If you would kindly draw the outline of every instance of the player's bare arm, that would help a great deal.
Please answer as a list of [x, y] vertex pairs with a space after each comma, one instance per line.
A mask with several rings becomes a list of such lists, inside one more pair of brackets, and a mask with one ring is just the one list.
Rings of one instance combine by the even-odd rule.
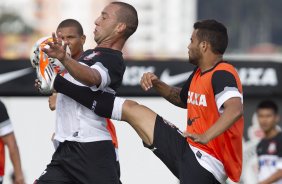
[[186, 108], [187, 107], [185, 103], [184, 105], [180, 97], [181, 88], [170, 86], [158, 79], [158, 78], [155, 74], [148, 72], [149, 73], [144, 73], [141, 79], [140, 84], [143, 90], [146, 91], [152, 88], [153, 87], [161, 96], [174, 105], [182, 108]]
[[85, 65], [83, 65], [79, 63], [70, 57], [68, 56], [67, 55], [63, 61], [62, 59], [62, 63], [70, 74], [78, 81], [79, 81], [85, 85], [91, 87], [95, 85], [98, 86], [101, 84], [101, 76], [99, 72], [95, 69], [93, 69]]
[[258, 183], [259, 184], [271, 184], [276, 182], [282, 178], [282, 169], [278, 169], [275, 173], [270, 176], [270, 177], [263, 181]]
[[[56, 105], [57, 93], [54, 92], [51, 96], [50, 95], [48, 101], [50, 110], [53, 111], [56, 109]], [[37, 84], [36, 87], [38, 86]]]
[[15, 183], [18, 184], [23, 184], [25, 183], [23, 174], [21, 164], [19, 152], [15, 137], [14, 133], [10, 133], [0, 138], [3, 140], [3, 141], [5, 145], [7, 145], [9, 152], [10, 159], [11, 159], [14, 170], [15, 178]]
[[77, 80], [86, 85], [90, 87], [95, 85], [98, 86], [101, 84], [101, 77], [100, 73], [96, 70], [89, 67], [81, 64], [79, 63], [75, 60], [70, 57], [66, 52], [67, 42], [63, 44], [62, 41], [62, 36], [59, 32], [56, 38], [56, 36], [54, 32], [52, 35], [53, 39], [53, 42], [49, 42], [48, 44], [51, 48], [43, 48], [42, 50], [50, 57], [57, 58], [58, 60], [62, 62], [68, 72]]
[[228, 100], [223, 104], [224, 108], [224, 110], [222, 114], [215, 124], [208, 129], [204, 134], [190, 134], [188, 131], [183, 134], [187, 137], [191, 138], [193, 141], [198, 142], [202, 144], [207, 144], [207, 143], [215, 138], [220, 135], [233, 125], [238, 119], [242, 117], [243, 113], [243, 106], [241, 100], [241, 98], [237, 97], [233, 97]]

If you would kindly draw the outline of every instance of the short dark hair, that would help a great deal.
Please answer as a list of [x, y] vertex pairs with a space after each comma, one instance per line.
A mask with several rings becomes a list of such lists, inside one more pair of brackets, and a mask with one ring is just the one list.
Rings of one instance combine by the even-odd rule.
[[121, 2], [113, 2], [110, 4], [114, 4], [120, 6], [120, 8], [117, 13], [118, 14], [117, 18], [119, 19], [117, 20], [126, 24], [126, 29], [124, 35], [126, 39], [130, 37], [136, 30], [138, 26], [138, 15], [136, 9], [131, 5], [127, 3]]
[[270, 100], [265, 100], [263, 101], [262, 101], [258, 104], [257, 109], [257, 111], [261, 109], [269, 109], [274, 110], [272, 111], [276, 114], [278, 114], [278, 107], [276, 103], [274, 101]]
[[70, 27], [75, 27], [77, 29], [77, 33], [81, 36], [85, 35], [84, 34], [83, 29], [81, 25], [77, 20], [73, 19], [65, 19], [67, 20], [63, 20], [58, 26], [57, 29], [61, 28]]
[[197, 36], [197, 37], [201, 43], [201, 41], [206, 41], [210, 43], [211, 44], [212, 52], [216, 54], [224, 54], [228, 44], [228, 35], [226, 27], [221, 23], [216, 21], [217, 20], [201, 20], [203, 21], [199, 21], [194, 24], [194, 28], [195, 30], [198, 29]]

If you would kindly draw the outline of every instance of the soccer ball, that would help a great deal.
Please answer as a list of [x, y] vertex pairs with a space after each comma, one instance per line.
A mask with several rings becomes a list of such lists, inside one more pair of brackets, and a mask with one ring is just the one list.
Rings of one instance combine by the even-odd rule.
[[[32, 48], [30, 56], [30, 60], [33, 67], [34, 68], [38, 67], [40, 61], [44, 61], [48, 60], [51, 64], [54, 69], [57, 73], [61, 73], [65, 71], [65, 68], [59, 60], [55, 58], [47, 57], [49, 56], [40, 49], [44, 48], [48, 48], [50, 46], [46, 43], [54, 41], [53, 40], [52, 37], [45, 37], [41, 38], [36, 42]], [[67, 47], [67, 54], [71, 55], [70, 54], [70, 50], [68, 46]]]

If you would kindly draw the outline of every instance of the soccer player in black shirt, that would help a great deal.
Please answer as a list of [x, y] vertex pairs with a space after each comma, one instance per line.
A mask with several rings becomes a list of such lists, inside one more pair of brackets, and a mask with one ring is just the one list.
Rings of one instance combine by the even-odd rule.
[[259, 124], [265, 135], [265, 136], [260, 142], [257, 147], [257, 153], [259, 161], [259, 167], [258, 180], [259, 184], [271, 184], [273, 183], [278, 184], [282, 184], [282, 133], [277, 125], [280, 119], [279, 120], [278, 106], [272, 101], [263, 101], [258, 104], [257, 110], [257, 115]]
[[[66, 183], [103, 184], [115, 184], [120, 182], [116, 168], [116, 156], [110, 134], [105, 119], [94, 114], [88, 109], [69, 98], [64, 98], [62, 104], [64, 104], [64, 108], [57, 107], [57, 112], [61, 109], [57, 118], [55, 139], [62, 142], [54, 154], [51, 163], [43, 173], [37, 184], [52, 183]], [[138, 20], [137, 13], [134, 7], [126, 3], [120, 2], [112, 2], [104, 8], [100, 16], [95, 20], [94, 39], [97, 44], [96, 48], [85, 51], [77, 61], [69, 56], [66, 52], [67, 41], [62, 45], [62, 34], [58, 32], [57, 37], [53, 32], [53, 42], [49, 42], [50, 49], [42, 49], [50, 58], [58, 58], [68, 71], [64, 78], [77, 84], [88, 86], [92, 91], [101, 90], [114, 94], [116, 90], [121, 84], [122, 79], [125, 69], [125, 65], [121, 51], [126, 41], [135, 31], [138, 25]]]

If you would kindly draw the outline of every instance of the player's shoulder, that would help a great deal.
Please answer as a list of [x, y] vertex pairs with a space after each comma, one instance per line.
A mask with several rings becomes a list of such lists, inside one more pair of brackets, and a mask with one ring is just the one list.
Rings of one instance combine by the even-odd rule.
[[229, 68], [233, 69], [234, 67], [231, 63], [225, 60], [220, 61], [217, 65], [217, 67], [219, 67], [229, 69]]
[[277, 141], [282, 144], [282, 132], [279, 132], [276, 137]]
[[109, 57], [117, 57], [122, 58], [122, 52], [118, 50], [116, 50], [109, 48], [104, 48], [98, 47], [93, 50], [97, 53], [98, 56]]
[[3, 111], [3, 110], [6, 111], [6, 108], [3, 102], [0, 100], [0, 110]]
[[123, 63], [124, 61], [122, 54], [122, 52], [120, 51], [108, 48], [96, 48], [87, 52], [94, 53], [91, 55], [96, 57], [95, 58], [93, 57], [98, 62], [106, 62], [115, 61], [117, 63]]
[[0, 124], [4, 122], [9, 119], [9, 118], [6, 107], [5, 106], [3, 103], [3, 102], [0, 101]]
[[216, 66], [214, 71], [212, 75], [212, 78], [217, 78], [222, 79], [227, 78], [231, 78], [235, 77], [236, 74], [237, 76], [237, 72], [234, 66], [226, 61], [223, 61], [219, 62]]
[[258, 142], [257, 147], [258, 148], [262, 146], [266, 140], [263, 138]]
[[236, 69], [232, 64], [227, 61], [221, 61], [216, 65], [215, 70], [215, 71], [219, 70], [232, 71], [236, 71]]

